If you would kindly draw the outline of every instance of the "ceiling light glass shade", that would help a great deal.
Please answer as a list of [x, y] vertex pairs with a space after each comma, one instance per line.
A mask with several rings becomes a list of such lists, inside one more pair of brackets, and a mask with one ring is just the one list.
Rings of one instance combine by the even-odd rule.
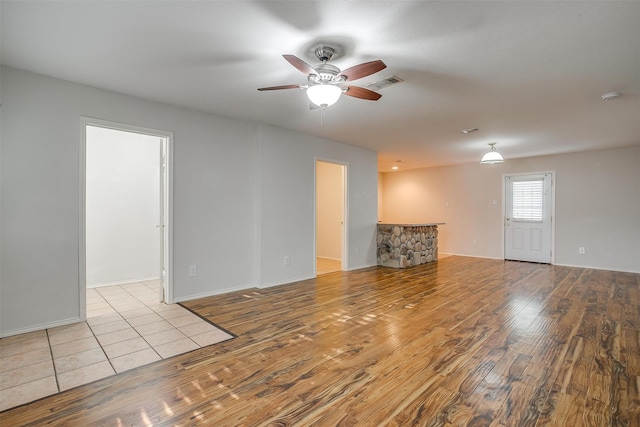
[[495, 143], [492, 143], [488, 145], [492, 146], [491, 147], [491, 151], [490, 151], [483, 155], [483, 156], [480, 163], [483, 164], [493, 164], [500, 163], [504, 162], [503, 156], [495, 149]]
[[327, 107], [332, 105], [336, 103], [340, 96], [342, 92], [341, 88], [338, 86], [330, 84], [320, 84], [318, 85], [310, 86], [306, 91], [307, 96], [312, 103], [320, 107]]

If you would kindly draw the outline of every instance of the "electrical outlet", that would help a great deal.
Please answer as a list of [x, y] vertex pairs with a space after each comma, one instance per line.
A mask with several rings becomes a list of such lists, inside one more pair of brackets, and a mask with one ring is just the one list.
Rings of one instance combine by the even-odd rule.
[[585, 248], [586, 247], [579, 247], [578, 250], [579, 254], [584, 254], [586, 253]]
[[478, 246], [478, 241], [474, 239], [472, 242], [472, 245], [475, 246], [473, 247]]
[[286, 266], [290, 265], [290, 257], [288, 256], [284, 256], [284, 265]]
[[195, 265], [190, 265], [188, 270], [188, 274], [190, 277], [194, 277], [197, 276], [197, 266]]

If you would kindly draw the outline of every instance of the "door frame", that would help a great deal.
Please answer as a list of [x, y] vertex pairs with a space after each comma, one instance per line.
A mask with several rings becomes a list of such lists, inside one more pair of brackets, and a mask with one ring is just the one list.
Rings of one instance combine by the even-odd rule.
[[550, 265], [554, 265], [556, 252], [555, 247], [555, 211], [556, 205], [555, 200], [556, 176], [555, 171], [551, 170], [546, 171], [527, 172], [517, 173], [506, 173], [502, 175], [502, 225], [501, 230], [502, 252], [502, 259], [506, 261], [505, 223], [507, 206], [506, 205], [506, 177], [520, 177], [525, 176], [551, 174], [551, 205], [550, 209], [551, 213], [550, 248], [551, 252], [550, 261]]
[[79, 303], [80, 317], [82, 321], [86, 321], [86, 172], [86, 151], [87, 147], [86, 134], [86, 126], [92, 126], [159, 137], [165, 139], [164, 150], [164, 168], [161, 167], [161, 176], [164, 181], [160, 196], [162, 202], [161, 217], [164, 223], [164, 228], [162, 238], [162, 263], [164, 267], [164, 277], [163, 284], [164, 302], [173, 303], [173, 276], [172, 272], [173, 258], [173, 133], [165, 131], [89, 117], [80, 116], [79, 167], [80, 172], [79, 183], [79, 267]]
[[317, 190], [317, 162], [323, 162], [338, 165], [342, 167], [343, 180], [342, 183], [343, 209], [342, 215], [343, 219], [341, 251], [341, 271], [348, 271], [348, 214], [349, 210], [348, 203], [348, 162], [325, 158], [316, 156], [314, 159], [314, 164], [313, 211], [313, 255], [314, 277], [317, 277]]

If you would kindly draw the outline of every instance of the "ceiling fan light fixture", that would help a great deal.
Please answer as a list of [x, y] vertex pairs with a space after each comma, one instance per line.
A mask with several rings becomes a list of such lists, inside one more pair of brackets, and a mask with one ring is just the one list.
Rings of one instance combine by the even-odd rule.
[[320, 107], [327, 107], [332, 105], [336, 103], [340, 97], [342, 90], [339, 86], [331, 84], [319, 84], [308, 87], [306, 91], [307, 96], [312, 103]]
[[504, 159], [502, 155], [496, 150], [495, 145], [497, 143], [489, 143], [491, 150], [484, 154], [482, 158], [480, 163], [483, 164], [495, 164], [504, 162]]

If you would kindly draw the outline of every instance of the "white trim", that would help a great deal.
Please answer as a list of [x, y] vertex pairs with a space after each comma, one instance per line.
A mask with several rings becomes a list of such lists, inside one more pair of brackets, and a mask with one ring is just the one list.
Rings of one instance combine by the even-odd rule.
[[353, 266], [346, 270], [347, 271], [351, 271], [363, 269], [373, 267], [377, 267], [377, 264], [372, 264], [370, 265]]
[[316, 259], [323, 259], [333, 261], [342, 261], [342, 260], [337, 258], [331, 257], [326, 257], [317, 256]]
[[243, 286], [233, 287], [217, 290], [195, 294], [179, 297], [175, 297], [173, 303], [178, 303], [198, 299], [227, 293], [231, 292], [244, 291], [251, 289], [258, 289], [258, 287], [254, 285]]
[[313, 276], [304, 276], [297, 278], [293, 278], [287, 279], [283, 281], [272, 282], [264, 284], [260, 284], [259, 289], [267, 288], [277, 286], [296, 283], [297, 282], [309, 280], [317, 278], [317, 274]]
[[617, 272], [625, 273], [640, 274], [640, 270], [616, 270], [609, 267], [602, 267], [578, 265], [566, 264], [555, 264], [558, 266], [574, 268], [589, 269], [606, 271]]
[[155, 280], [160, 280], [162, 277], [157, 276], [155, 277], [151, 277], [135, 279], [128, 280], [122, 281], [108, 282], [92, 284], [86, 284], [87, 288], [94, 288], [112, 286], [124, 285], [128, 284], [141, 282]]
[[253, 199], [255, 204], [254, 211], [254, 224], [255, 228], [254, 247], [255, 264], [254, 271], [252, 275], [256, 283], [261, 283], [262, 277], [262, 204], [262, 166], [263, 126], [260, 124], [256, 124], [257, 128], [257, 140], [254, 163], [255, 167], [254, 174], [254, 187]]
[[160, 137], [166, 139], [165, 156], [165, 176], [164, 201], [165, 237], [164, 246], [165, 256], [163, 262], [165, 266], [165, 302], [173, 303], [173, 162], [173, 132], [165, 131], [84, 116], [80, 116], [79, 161], [80, 165], [79, 208], [79, 263], [78, 279], [79, 289], [79, 308], [80, 320], [86, 320], [86, 219], [85, 213], [86, 209], [86, 126], [93, 126]]
[[58, 321], [46, 323], [16, 330], [6, 331], [0, 333], [0, 338], [3, 338], [16, 335], [32, 332], [63, 326], [80, 322], [85, 321], [79, 317], [75, 317]]
[[[447, 255], [452, 256], [460, 256], [474, 258], [498, 260], [504, 261], [504, 258], [496, 257], [485, 256], [475, 255], [460, 253], [447, 253]], [[437, 261], [441, 261], [439, 257]]]
[[344, 162], [342, 171], [343, 175], [342, 185], [343, 184], [343, 219], [344, 223], [343, 228], [342, 266], [342, 270], [347, 271], [349, 268], [349, 200], [349, 181], [348, 177], [349, 173], [349, 166], [348, 162]]
[[80, 321], [86, 321], [86, 223], [86, 129], [87, 124], [85, 118], [81, 116], [80, 121], [79, 150], [79, 202], [78, 206], [79, 212], [79, 232], [78, 273], [78, 312]]
[[165, 167], [164, 210], [164, 220], [165, 224], [164, 237], [164, 246], [165, 250], [164, 261], [165, 283], [163, 287], [164, 302], [172, 303], [174, 291], [173, 284], [173, 220], [173, 167], [174, 139], [173, 132], [167, 132], [165, 151]]

